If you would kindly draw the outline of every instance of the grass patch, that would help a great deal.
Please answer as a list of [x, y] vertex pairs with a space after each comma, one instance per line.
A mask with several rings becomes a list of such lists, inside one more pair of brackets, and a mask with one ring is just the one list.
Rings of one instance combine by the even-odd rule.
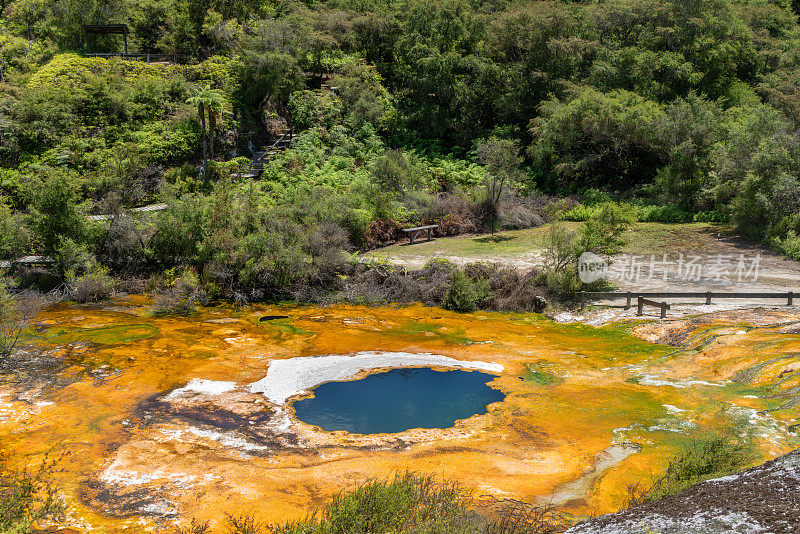
[[[385, 256], [401, 258], [423, 256], [428, 257], [445, 256], [480, 259], [484, 258], [525, 258], [542, 251], [545, 239], [549, 232], [551, 224], [547, 224], [537, 228], [501, 232], [492, 236], [462, 236], [447, 238], [438, 238], [432, 241], [409, 246], [393, 245], [368, 253], [367, 256], [380, 257]], [[703, 222], [674, 224], [670, 223], [638, 222], [624, 236], [626, 243], [621, 250], [622, 254], [660, 255], [664, 254], [691, 253], [714, 254], [713, 246], [718, 242], [717, 233], [727, 233], [723, 226]], [[577, 230], [582, 224], [577, 222], [560, 222], [569, 230]]]
[[706, 223], [669, 224], [661, 223], [645, 223], [636, 223], [632, 229], [625, 234], [626, 243], [622, 248], [621, 253], [626, 254], [656, 255], [685, 253], [714, 254], [713, 246], [718, 242], [716, 235], [720, 230], [719, 226]]

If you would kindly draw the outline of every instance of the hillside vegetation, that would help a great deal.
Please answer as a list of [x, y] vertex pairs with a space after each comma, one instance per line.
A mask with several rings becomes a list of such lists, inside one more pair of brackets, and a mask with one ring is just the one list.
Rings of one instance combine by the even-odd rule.
[[[580, 250], [608, 251], [619, 220], [728, 222], [741, 233], [800, 259], [800, 28], [795, 7], [785, 0], [433, 1], [350, 0], [306, 1], [86, 0], [82, 1], [2, 0], [0, 24], [0, 258], [9, 260], [24, 254], [43, 254], [57, 259], [56, 273], [17, 272], [17, 284], [50, 288], [66, 280], [75, 299], [99, 299], [114, 286], [108, 279], [145, 280], [165, 293], [165, 306], [186, 298], [221, 296], [238, 300], [316, 298], [338, 288], [356, 266], [345, 253], [390, 244], [401, 236], [400, 227], [435, 222], [441, 235], [535, 227], [551, 219], [605, 220], [605, 235], [553, 236], [556, 266], [570, 265]], [[182, 55], [179, 62], [154, 63], [86, 57], [85, 51], [121, 52], [120, 36], [83, 36], [81, 24], [127, 23], [131, 51]], [[275, 154], [258, 177], [247, 174], [252, 154], [287, 128], [295, 129], [291, 147]], [[530, 280], [565, 292], [580, 286], [573, 275], [545, 273]], [[138, 215], [125, 209], [157, 202], [167, 203], [167, 210]], [[89, 214], [116, 214], [111, 220], [88, 220]]]

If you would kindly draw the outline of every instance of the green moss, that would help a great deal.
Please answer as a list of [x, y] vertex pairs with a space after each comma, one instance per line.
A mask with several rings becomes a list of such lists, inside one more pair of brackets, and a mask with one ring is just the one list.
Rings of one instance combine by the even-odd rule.
[[463, 329], [439, 324], [416, 321], [409, 321], [408, 323], [387, 333], [401, 336], [422, 337], [425, 339], [438, 339], [452, 344], [461, 345], [469, 345], [479, 343], [468, 337]]
[[157, 336], [160, 332], [157, 326], [149, 324], [133, 324], [91, 328], [69, 327], [53, 327], [40, 331], [27, 331], [26, 339], [37, 340], [53, 344], [63, 344], [81, 341], [87, 341], [105, 345], [127, 343]]
[[315, 336], [314, 332], [304, 329], [293, 324], [287, 319], [277, 319], [261, 323], [260, 324], [268, 329], [272, 335], [274, 339], [286, 340], [296, 336], [305, 337]]
[[545, 387], [555, 386], [563, 382], [563, 378], [557, 376], [547, 371], [540, 368], [538, 364], [526, 364], [526, 371], [522, 373], [521, 378], [526, 382]]

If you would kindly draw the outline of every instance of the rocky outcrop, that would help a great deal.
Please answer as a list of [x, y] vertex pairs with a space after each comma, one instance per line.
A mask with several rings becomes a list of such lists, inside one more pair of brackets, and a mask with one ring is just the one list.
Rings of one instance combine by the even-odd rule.
[[800, 448], [762, 465], [737, 474], [704, 482], [693, 486], [682, 493], [618, 513], [606, 515], [580, 524], [568, 530], [565, 534], [748, 534], [755, 533], [784, 534], [800, 532], [800, 512], [797, 507], [800, 500]]

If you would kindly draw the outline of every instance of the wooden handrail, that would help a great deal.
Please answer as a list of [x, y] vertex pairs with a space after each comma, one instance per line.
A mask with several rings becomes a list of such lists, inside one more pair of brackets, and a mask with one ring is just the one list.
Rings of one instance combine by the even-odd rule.
[[87, 52], [84, 57], [105, 58], [118, 57], [127, 60], [141, 60], [147, 62], [166, 60], [174, 63], [184, 62], [189, 56], [184, 54], [154, 53], [129, 53], [109, 52], [105, 53], [101, 52]]
[[793, 305], [793, 299], [795, 292], [791, 291], [785, 292], [713, 292], [711, 291], [701, 292], [594, 292], [581, 291], [581, 311], [584, 307], [587, 299], [605, 299], [610, 300], [626, 298], [626, 310], [630, 307], [632, 297], [651, 298], [656, 298], [660, 299], [669, 298], [701, 298], [705, 299], [705, 304], [711, 304], [712, 298], [721, 299], [787, 299], [787, 306]]

